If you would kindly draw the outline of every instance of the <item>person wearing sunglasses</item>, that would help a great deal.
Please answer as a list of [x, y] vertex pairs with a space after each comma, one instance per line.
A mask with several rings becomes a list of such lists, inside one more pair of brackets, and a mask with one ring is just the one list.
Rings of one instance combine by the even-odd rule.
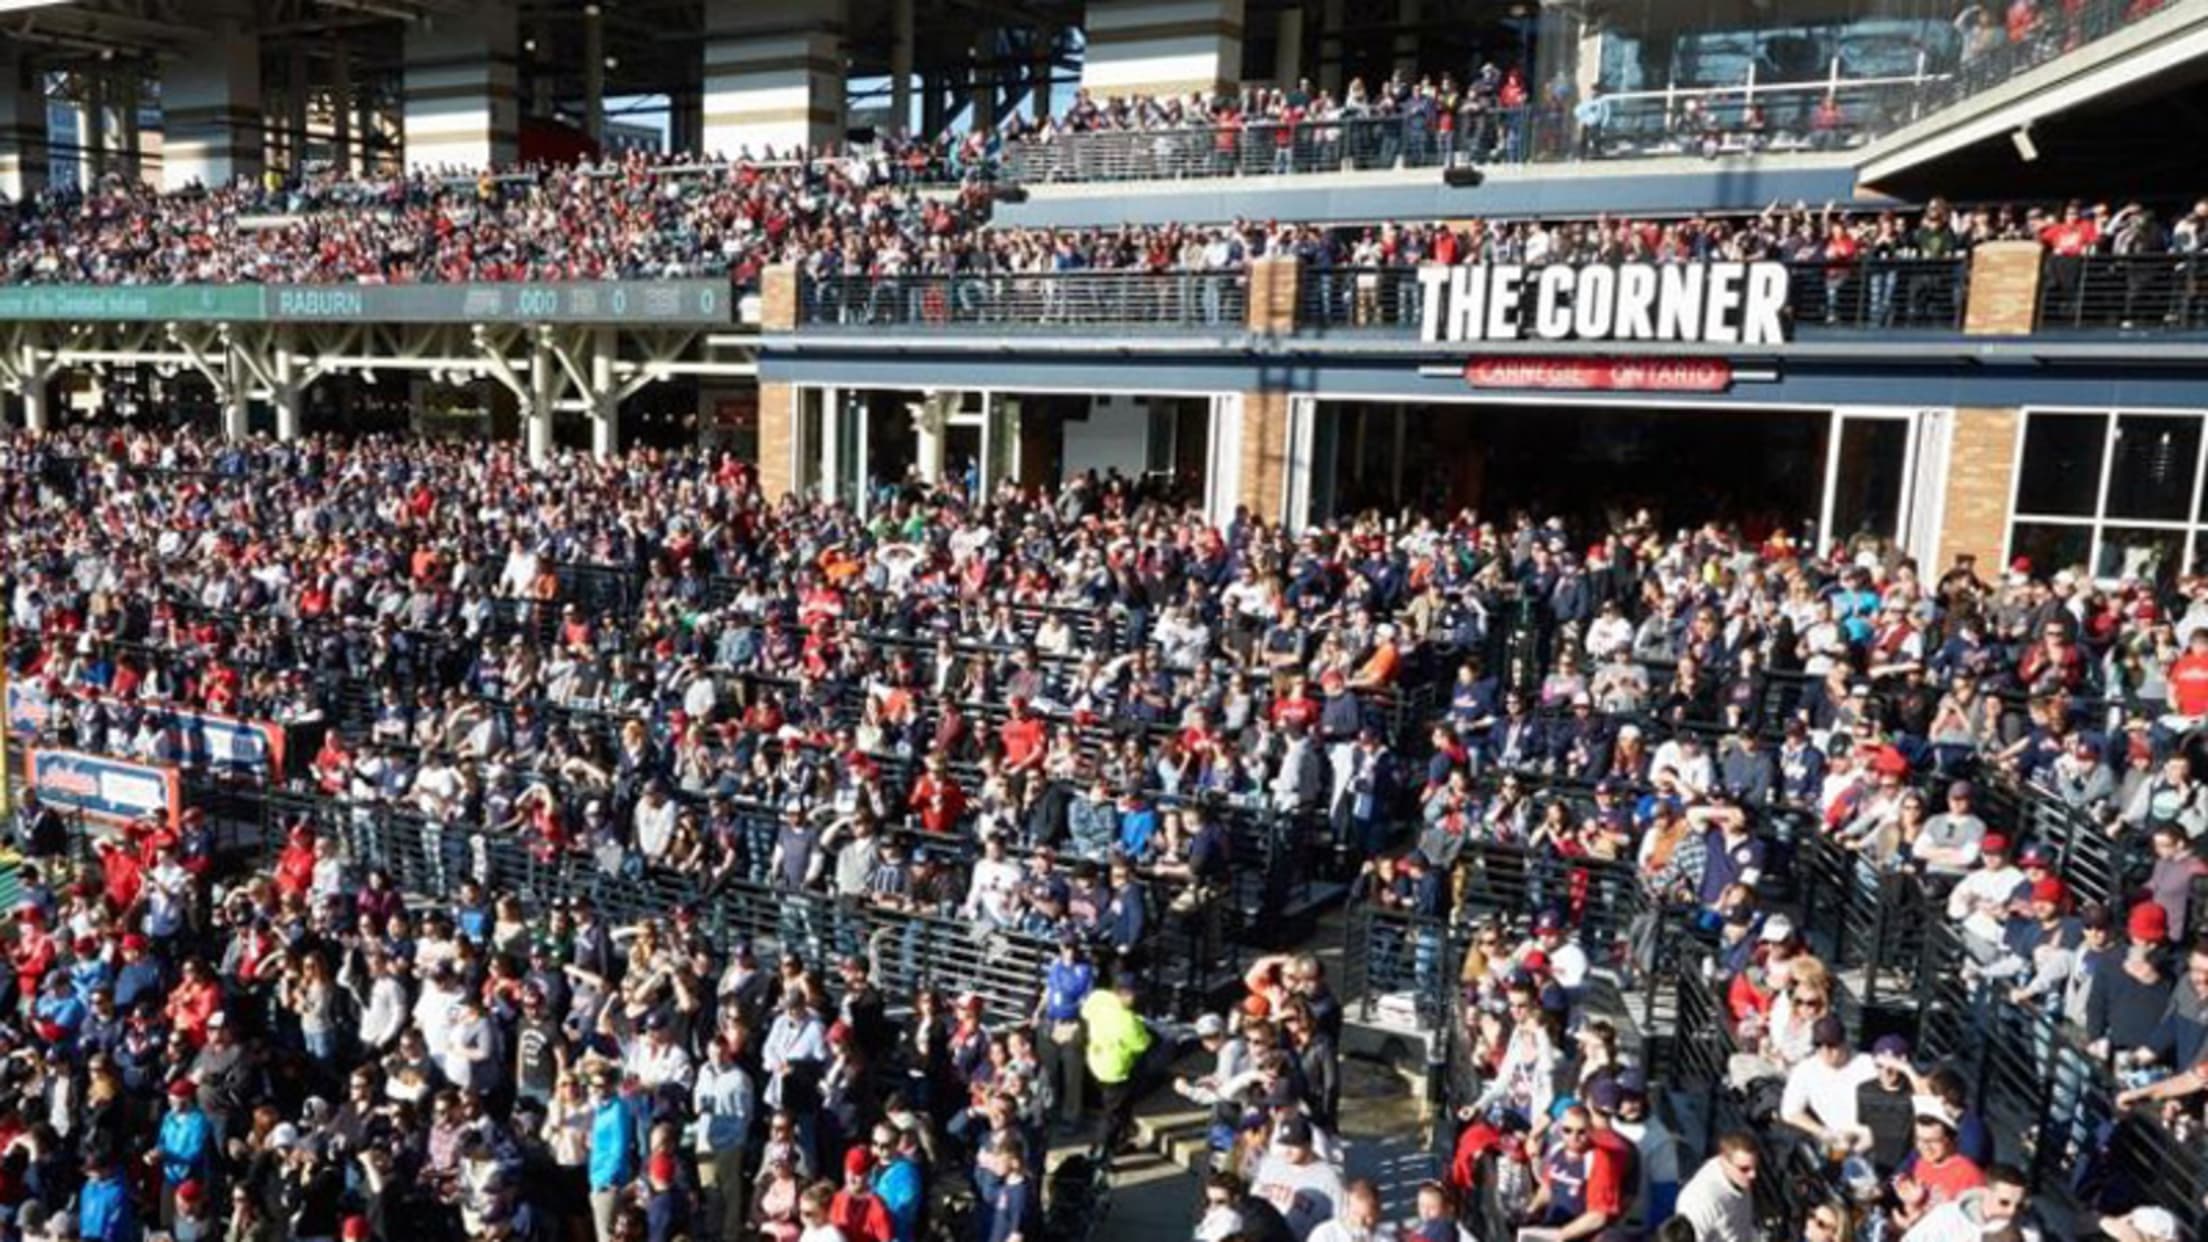
[[1524, 1216], [1524, 1226], [1517, 1235], [1519, 1242], [1570, 1242], [1592, 1238], [1622, 1221], [1627, 1208], [1625, 1170], [1614, 1151], [1595, 1142], [1595, 1121], [1586, 1105], [1575, 1104], [1565, 1107], [1556, 1125], [1558, 1141], [1541, 1163], [1539, 1186]]

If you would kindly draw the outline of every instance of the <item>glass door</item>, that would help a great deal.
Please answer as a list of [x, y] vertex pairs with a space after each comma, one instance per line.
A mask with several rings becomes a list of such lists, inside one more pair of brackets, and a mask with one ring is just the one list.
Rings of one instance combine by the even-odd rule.
[[1826, 547], [1841, 543], [1854, 552], [1873, 545], [1880, 548], [1911, 542], [1910, 518], [1916, 491], [1912, 485], [1917, 458], [1916, 411], [1842, 410], [1834, 413], [1826, 460], [1825, 494], [1820, 526], [1820, 543]]

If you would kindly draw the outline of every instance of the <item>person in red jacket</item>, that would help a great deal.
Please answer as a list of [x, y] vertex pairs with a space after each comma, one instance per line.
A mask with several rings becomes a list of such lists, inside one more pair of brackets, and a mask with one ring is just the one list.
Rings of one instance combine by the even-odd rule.
[[830, 1206], [829, 1222], [840, 1231], [847, 1242], [890, 1242], [894, 1235], [894, 1226], [883, 1200], [872, 1190], [868, 1179], [874, 1163], [866, 1147], [853, 1146], [846, 1154], [844, 1161], [844, 1183], [836, 1192]]
[[966, 811], [967, 801], [962, 788], [947, 774], [945, 760], [939, 752], [928, 757], [923, 775], [914, 785], [909, 796], [909, 808], [917, 815], [924, 830], [931, 833], [946, 835], [955, 832]]
[[300, 821], [290, 825], [287, 844], [280, 853], [273, 880], [279, 892], [287, 896], [304, 897], [312, 887], [315, 858], [315, 840], [313, 832], [306, 822]]
[[19, 998], [26, 1003], [38, 996], [46, 974], [55, 964], [58, 954], [58, 945], [52, 933], [46, 928], [44, 915], [38, 907], [25, 903], [16, 909], [17, 939], [9, 951], [10, 964], [16, 976]]

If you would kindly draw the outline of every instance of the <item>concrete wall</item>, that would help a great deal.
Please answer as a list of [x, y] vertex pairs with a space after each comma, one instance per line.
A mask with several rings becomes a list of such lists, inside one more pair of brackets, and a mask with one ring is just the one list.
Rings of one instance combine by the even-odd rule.
[[1183, 95], [1193, 92], [1207, 93], [1237, 85], [1242, 74], [1243, 0], [1088, 0], [1083, 27], [1087, 45], [1082, 72], [1082, 87], [1097, 95]]

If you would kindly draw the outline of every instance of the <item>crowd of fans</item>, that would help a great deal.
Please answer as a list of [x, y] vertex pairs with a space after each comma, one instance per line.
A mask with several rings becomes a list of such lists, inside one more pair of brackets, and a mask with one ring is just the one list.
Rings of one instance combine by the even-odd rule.
[[897, 235], [914, 239], [967, 232], [986, 216], [987, 189], [980, 186], [921, 196], [887, 159], [854, 157], [697, 166], [633, 155], [605, 167], [582, 166], [443, 177], [422, 173], [364, 182], [329, 174], [278, 190], [252, 184], [168, 194], [119, 176], [102, 179], [88, 194], [60, 188], [40, 192], [0, 218], [0, 277], [11, 283], [128, 284], [219, 283], [406, 283], [541, 280], [661, 279], [725, 275], [738, 284], [752, 283], [765, 265], [827, 250], [872, 248]]
[[[1479, 1083], [1452, 1175], [1422, 1190], [1405, 1234], [1451, 1240], [1483, 1192], [1540, 1238], [1639, 1227], [1723, 1242], [1757, 1237], [1751, 1192], [1776, 1124], [1869, 1170], [1831, 1210], [1926, 1242], [2021, 1221], [2024, 1178], [2001, 1163], [1969, 1088], [1886, 1037], [1858, 1055], [1838, 1019], [1836, 978], [1762, 896], [1775, 814], [1821, 824], [1867, 880], [1908, 875], [1953, 917], [1975, 981], [2053, 1013], [2140, 1074], [2132, 1099], [2197, 1116], [2204, 988], [2157, 951], [2200, 921], [2187, 903], [2208, 802], [2184, 743], [2208, 708], [2208, 582], [2171, 597], [2019, 562], [1987, 582], [1967, 560], [1933, 580], [1876, 540], [1823, 549], [1622, 515], [1605, 531], [1457, 515], [1354, 519], [1293, 534], [1244, 518], [1221, 530], [1114, 477], [978, 498], [912, 484], [889, 489], [868, 512], [759, 496], [743, 464], [688, 452], [526, 465], [515, 449], [374, 440], [263, 445], [85, 428], [0, 442], [9, 675], [49, 704], [39, 742], [140, 760], [182, 758], [167, 707], [272, 721], [323, 738], [286, 776], [332, 809], [289, 828], [271, 867], [240, 874], [202, 814], [96, 830], [29, 799], [14, 828], [31, 858], [3, 989], [13, 1037], [0, 1210], [25, 1235], [128, 1238], [157, 1221], [182, 1237], [550, 1236], [587, 1218], [601, 1237], [915, 1238], [931, 1227], [1002, 1242], [1043, 1237], [1045, 1153], [1096, 1112], [1113, 1140], [1182, 1041], [1155, 994], [1158, 929], [1224, 900], [1243, 858], [1229, 825], [1249, 813], [1284, 817], [1356, 877], [1356, 899], [1450, 921], [1480, 849], [1622, 863], [1706, 936], [1744, 1093], [1780, 1084], [1764, 1135], [1728, 1137], [1698, 1167], [1663, 1123], [1663, 1096], [1603, 1005], [1601, 979], [1662, 968], [1639, 927], [1617, 944], [1585, 937], [1570, 883], [1532, 894], [1530, 917], [1472, 926], [1460, 1014]], [[1190, 1034], [1203, 1060], [1171, 1085], [1211, 1112], [1216, 1165], [1196, 1237], [1363, 1238], [1378, 1224], [1378, 1194], [1341, 1174], [1340, 1004], [1309, 957], [1258, 961], [1232, 1014], [1199, 1016]], [[690, 908], [615, 929], [587, 895], [461, 880], [447, 900], [411, 899], [327, 826], [393, 813], [506, 841], [614, 887], [650, 874], [927, 917], [1052, 946], [1017, 1010], [913, 987], [895, 945], [785, 921], [778, 961], [708, 936]], [[1969, 780], [2015, 779], [2154, 844], [2143, 898], [2078, 910], [2044, 856], [1986, 826]], [[1519, 605], [1530, 606], [1531, 684], [1484, 660]], [[615, 571], [632, 594], [581, 600], [561, 566]], [[1458, 971], [1433, 938], [1411, 938], [1416, 972]], [[1402, 700], [1434, 704], [1406, 730], [1378, 708]], [[345, 685], [376, 688], [365, 716], [341, 701]]]
[[[0, 216], [0, 277], [12, 283], [93, 284], [413, 282], [638, 279], [720, 276], [750, 286], [768, 264], [794, 262], [811, 278], [892, 279], [912, 274], [1108, 271], [1239, 271], [1258, 256], [1289, 254], [1319, 268], [1375, 269], [1428, 263], [1685, 261], [1766, 258], [1845, 269], [1861, 260], [1952, 258], [1984, 240], [2038, 239], [2058, 261], [2049, 270], [2056, 308], [2076, 302], [2085, 282], [2077, 261], [2093, 255], [2197, 254], [2208, 241], [2208, 203], [2161, 220], [2144, 204], [1954, 207], [1936, 198], [1920, 210], [1851, 211], [1805, 203], [1677, 218], [1510, 219], [1355, 226], [1244, 220], [1229, 224], [1030, 229], [990, 227], [991, 189], [978, 178], [991, 143], [970, 135], [952, 146], [887, 142], [867, 153], [705, 166], [634, 154], [601, 165], [445, 176], [422, 173], [370, 182], [324, 174], [296, 183], [165, 194], [116, 176], [85, 192], [49, 189]], [[1168, 123], [1201, 101], [1096, 104], [1083, 97], [1061, 120], [1068, 133], [1111, 124]], [[2126, 283], [2126, 304], [2149, 300], [2187, 318], [2195, 312], [2188, 280], [2182, 304], [2170, 301], [2167, 274], [2142, 271]], [[1898, 300], [1894, 287], [1849, 293], [1840, 275], [1827, 292], [1830, 312], [1867, 298], [1885, 308]], [[965, 178], [956, 187], [922, 192], [913, 183], [930, 169]], [[1418, 100], [1424, 85], [1384, 93], [1384, 99]]]

